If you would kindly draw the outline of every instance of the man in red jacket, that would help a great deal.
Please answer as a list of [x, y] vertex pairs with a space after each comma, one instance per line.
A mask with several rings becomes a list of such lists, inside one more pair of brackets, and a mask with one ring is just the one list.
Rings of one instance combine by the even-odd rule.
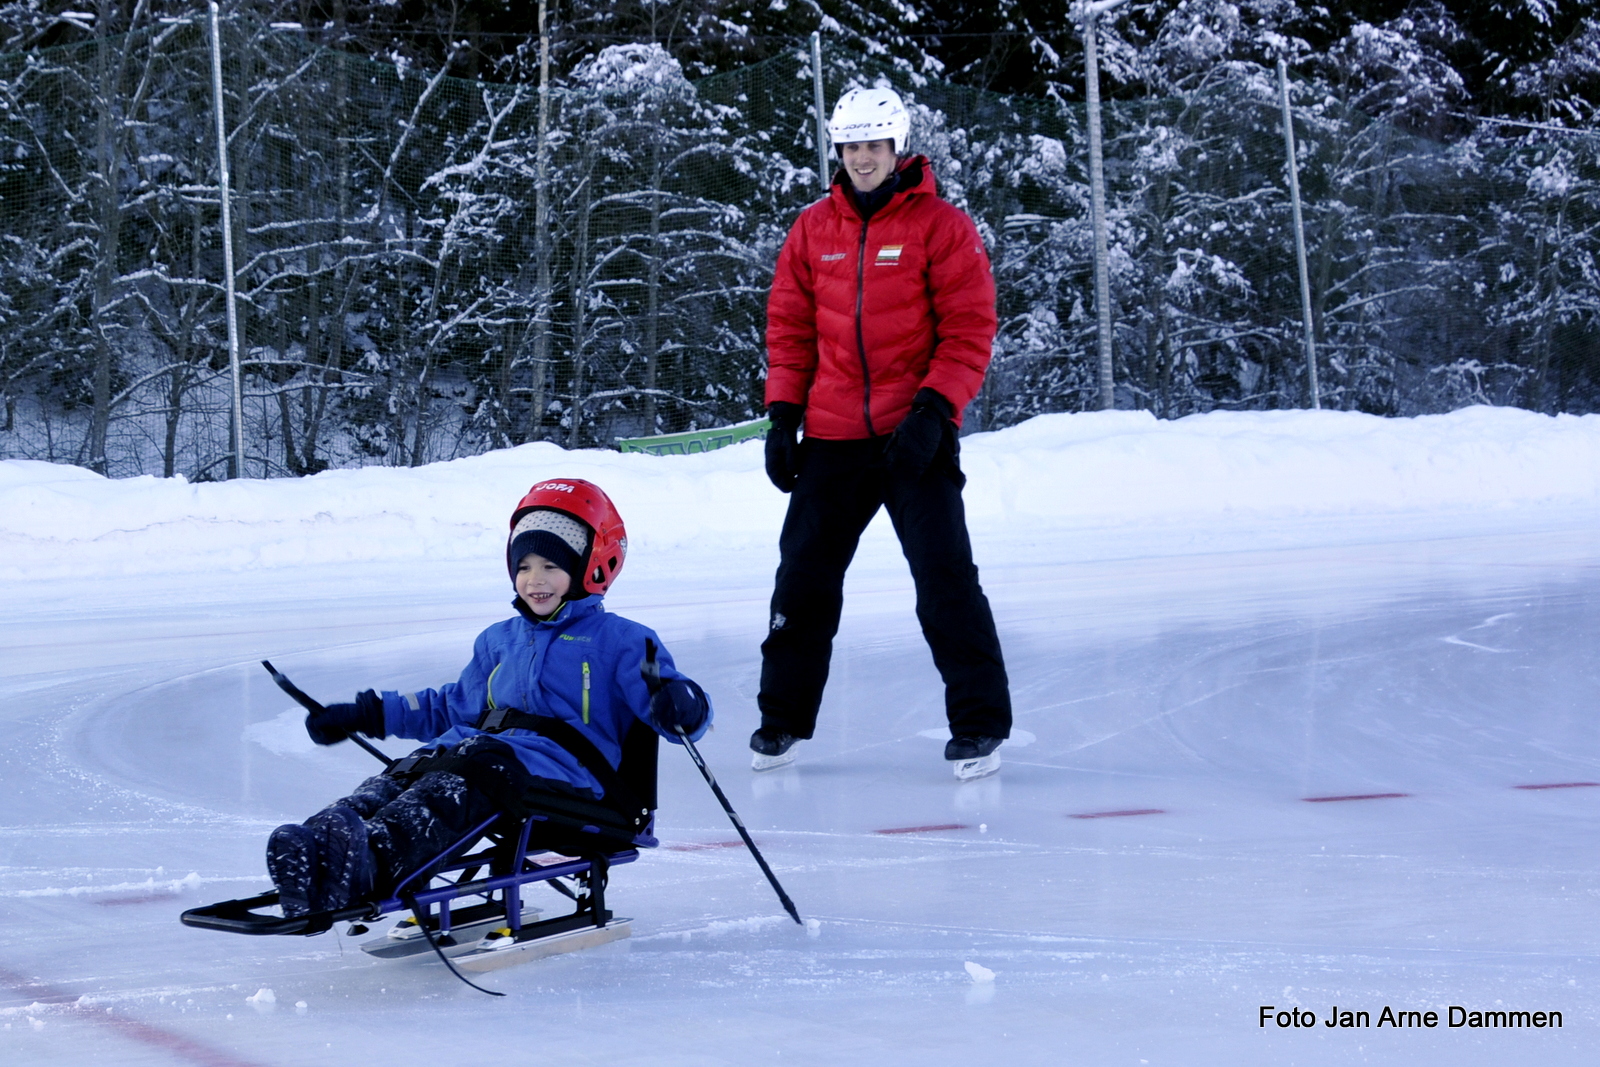
[[996, 329], [995, 287], [983, 243], [970, 217], [938, 196], [928, 159], [904, 154], [910, 116], [892, 89], [853, 90], [838, 102], [828, 129], [843, 162], [828, 196], [801, 212], [780, 253], [768, 304], [767, 473], [779, 490], [793, 493], [780, 539], [780, 554], [758, 699], [763, 723], [751, 738], [755, 770], [791, 763], [795, 741], [812, 737], [842, 607], [842, 582], [863, 530], [881, 505], [887, 508], [915, 580], [918, 618], [946, 687], [946, 708], [952, 736], [945, 753], [960, 778], [980, 777], [999, 769], [997, 748], [1012, 726], [1008, 684], [992, 614], [980, 586], [964, 518], [957, 432], [963, 410], [980, 389]]

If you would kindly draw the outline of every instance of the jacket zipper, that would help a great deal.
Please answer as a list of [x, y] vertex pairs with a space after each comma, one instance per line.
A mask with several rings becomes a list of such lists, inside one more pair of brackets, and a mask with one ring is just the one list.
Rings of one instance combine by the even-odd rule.
[[589, 724], [590, 718], [590, 698], [591, 680], [590, 663], [585, 659], [582, 664], [582, 720], [585, 724]]
[[855, 314], [855, 327], [859, 358], [863, 375], [863, 411], [865, 424], [869, 437], [876, 435], [872, 420], [870, 408], [871, 388], [869, 367], [864, 343], [863, 320], [865, 260], [869, 219], [863, 219], [860, 234], [858, 249], [858, 278]]

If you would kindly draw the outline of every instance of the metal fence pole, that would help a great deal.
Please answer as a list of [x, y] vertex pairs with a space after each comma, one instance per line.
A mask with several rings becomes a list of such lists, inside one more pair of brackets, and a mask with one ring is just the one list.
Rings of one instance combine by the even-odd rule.
[[829, 190], [830, 176], [827, 128], [823, 80], [821, 43], [820, 32], [814, 31], [810, 40], [813, 75], [819, 169], [818, 173], [821, 192], [826, 196]]
[[239, 336], [236, 305], [234, 254], [232, 233], [230, 177], [225, 123], [220, 38], [217, 2], [209, 2], [209, 16], [214, 110], [217, 140], [222, 237], [224, 257], [226, 317], [232, 390], [232, 439], [233, 461], [230, 465], [230, 477], [244, 477], [242, 393]]
[[1320, 399], [1313, 326], [1311, 292], [1298, 177], [1297, 151], [1294, 135], [1285, 59], [1276, 60], [1281, 99], [1282, 117], [1292, 209], [1292, 216], [1301, 295], [1304, 346], [1311, 404], [1312, 409], [1320, 409]]
[[1097, 20], [1101, 14], [1119, 5], [1126, 0], [1102, 0], [1098, 3], [1079, 5], [1078, 14], [1082, 21], [1085, 49], [1092, 224], [1094, 247], [1094, 272], [1098, 351], [1098, 382], [1101, 408], [1107, 411], [1115, 407], [1111, 313], [1109, 291], [1109, 264], [1097, 49]]

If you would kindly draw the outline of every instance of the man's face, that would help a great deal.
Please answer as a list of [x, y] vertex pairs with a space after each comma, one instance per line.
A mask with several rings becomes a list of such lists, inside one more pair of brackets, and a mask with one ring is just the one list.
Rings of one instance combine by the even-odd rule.
[[840, 149], [844, 167], [855, 189], [859, 192], [866, 193], [878, 188], [894, 171], [896, 158], [892, 139], [842, 144]]

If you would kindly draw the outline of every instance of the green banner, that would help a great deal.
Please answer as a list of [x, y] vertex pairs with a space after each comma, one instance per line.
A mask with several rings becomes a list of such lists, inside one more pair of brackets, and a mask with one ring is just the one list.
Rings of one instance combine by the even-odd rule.
[[621, 452], [640, 452], [656, 455], [684, 455], [708, 452], [750, 439], [764, 437], [770, 427], [770, 420], [764, 418], [753, 421], [696, 431], [645, 437], [616, 439]]

